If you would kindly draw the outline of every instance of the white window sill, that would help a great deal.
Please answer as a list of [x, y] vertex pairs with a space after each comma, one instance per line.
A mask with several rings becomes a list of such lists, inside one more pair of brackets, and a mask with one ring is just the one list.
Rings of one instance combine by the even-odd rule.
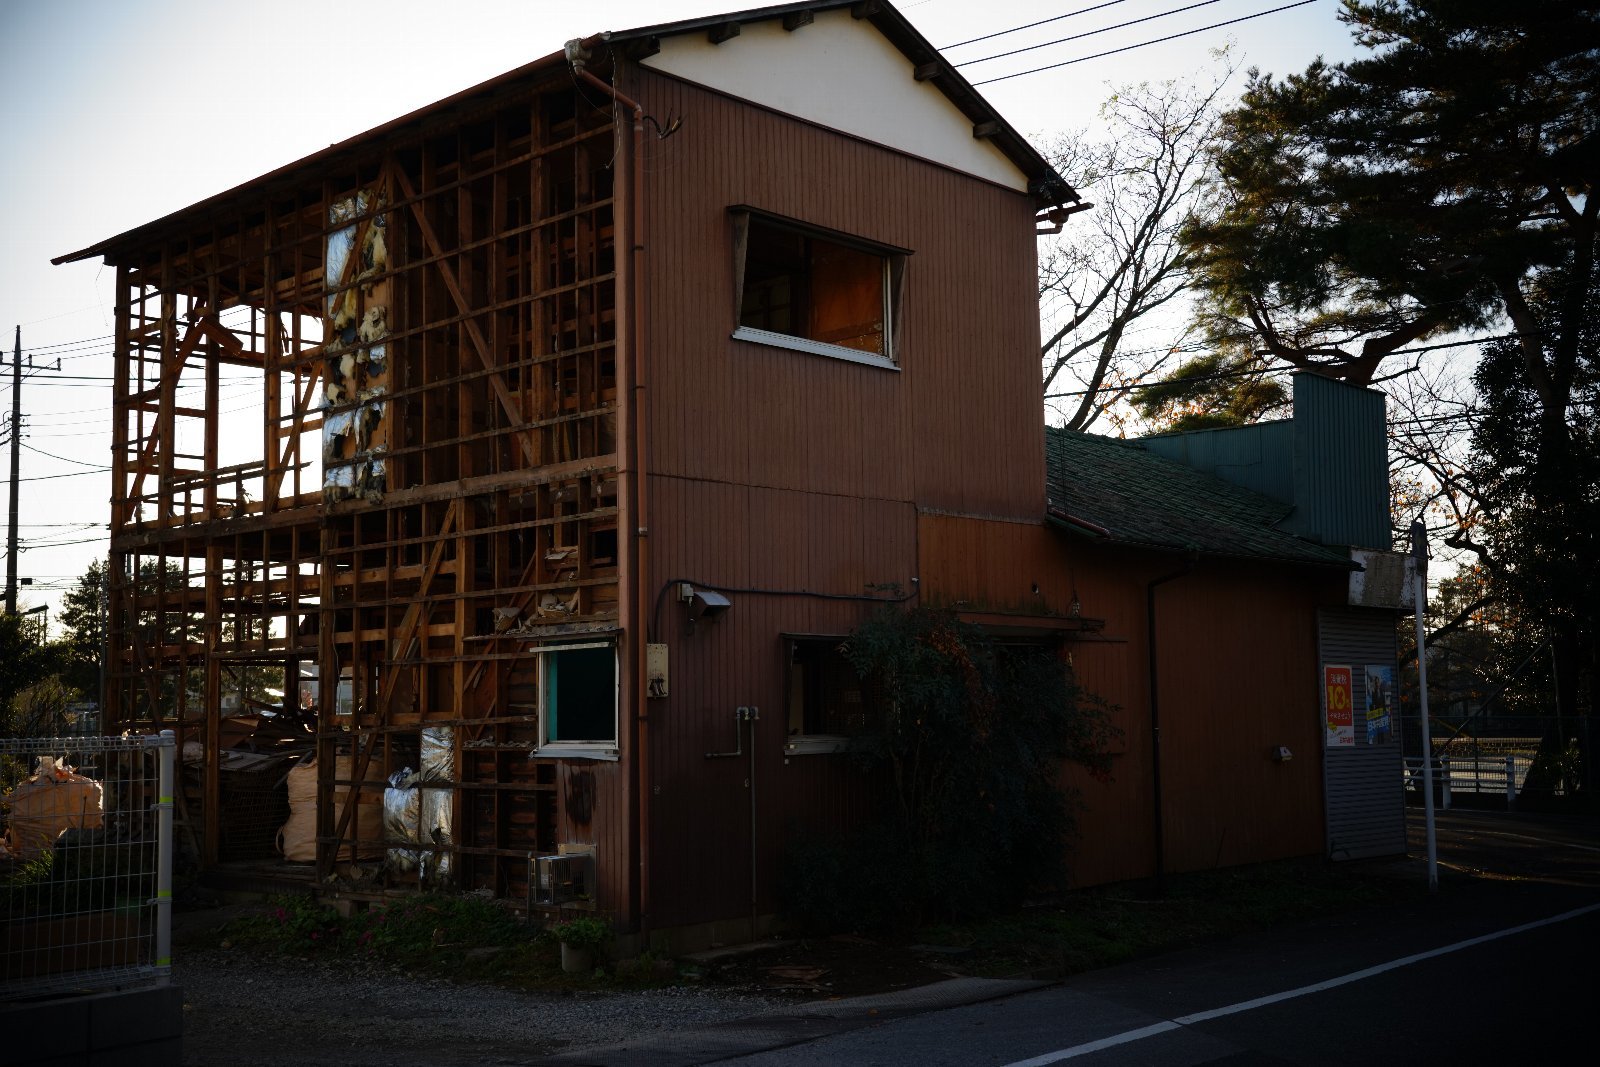
[[877, 354], [782, 333], [740, 326], [732, 334], [732, 339], [853, 362], [886, 370], [898, 371], [900, 367], [892, 360]]
[[839, 753], [848, 750], [851, 741], [847, 737], [815, 735], [817, 736], [800, 736], [787, 739], [784, 744], [785, 755], [809, 755]]
[[597, 745], [563, 744], [558, 743], [544, 745], [534, 750], [532, 755], [543, 758], [586, 759], [610, 761], [614, 762], [619, 760], [619, 752], [617, 748]]

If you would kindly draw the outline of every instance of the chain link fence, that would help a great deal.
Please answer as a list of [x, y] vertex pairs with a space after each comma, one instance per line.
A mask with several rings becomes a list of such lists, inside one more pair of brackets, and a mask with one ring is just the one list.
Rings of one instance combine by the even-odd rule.
[[0, 842], [0, 1000], [18, 1000], [168, 984], [170, 973], [174, 736], [170, 731], [150, 736], [0, 739], [0, 810], [5, 826]]

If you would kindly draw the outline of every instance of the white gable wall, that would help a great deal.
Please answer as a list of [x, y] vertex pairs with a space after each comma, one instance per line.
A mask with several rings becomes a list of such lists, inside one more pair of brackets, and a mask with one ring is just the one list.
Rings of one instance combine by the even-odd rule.
[[846, 8], [816, 14], [815, 21], [790, 33], [777, 18], [742, 25], [740, 35], [719, 45], [711, 43], [703, 32], [661, 38], [661, 51], [640, 65], [746, 100], [1025, 192], [1028, 178], [990, 141], [972, 136], [972, 121], [930, 82], [915, 82], [912, 62], [868, 22], [854, 19]]

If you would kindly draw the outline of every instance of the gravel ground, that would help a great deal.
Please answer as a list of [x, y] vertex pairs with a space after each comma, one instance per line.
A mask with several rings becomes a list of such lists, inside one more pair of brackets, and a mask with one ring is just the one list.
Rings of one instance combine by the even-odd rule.
[[214, 930], [252, 908], [246, 904], [173, 912], [173, 980], [184, 992], [184, 1064], [195, 1067], [485, 1067], [535, 1062], [543, 1054], [769, 1013], [796, 1003], [737, 987], [680, 987], [612, 993], [520, 993], [490, 985], [457, 984], [359, 960], [288, 960], [214, 946]]
[[290, 961], [213, 948], [182, 947], [174, 955], [174, 979], [184, 994], [183, 1064], [195, 1067], [402, 1067], [485, 1067], [529, 1063], [550, 1052], [748, 1017], [795, 1005], [750, 991], [685, 987], [625, 993], [526, 994], [493, 987], [416, 978], [394, 970], [355, 963]]

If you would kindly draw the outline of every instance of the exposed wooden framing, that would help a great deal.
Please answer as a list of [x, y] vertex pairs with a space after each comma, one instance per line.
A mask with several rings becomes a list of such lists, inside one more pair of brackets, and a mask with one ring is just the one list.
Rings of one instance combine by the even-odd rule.
[[[490, 373], [489, 379], [497, 398], [514, 428], [520, 430], [522, 425], [522, 416], [516, 401], [501, 375], [497, 373], [494, 355], [471, 313], [470, 305], [449, 265], [442, 259], [437, 263], [439, 274], [464, 317], [462, 323], [482, 364]], [[441, 246], [439, 240], [427, 218], [421, 202], [414, 200], [415, 193], [403, 171], [396, 169], [394, 173], [397, 182], [408, 200], [412, 200], [412, 211], [425, 245], [431, 255], [439, 255]], [[535, 460], [531, 444], [519, 437], [519, 443], [530, 461]]]
[[[295, 698], [300, 662], [316, 662], [320, 876], [339, 874], [349, 845], [372, 852], [356, 808], [414, 755], [423, 725], [455, 728], [456, 782], [450, 802], [460, 881], [513, 893], [523, 880], [528, 852], [555, 848], [561, 808], [555, 761], [528, 755], [538, 740], [536, 662], [527, 633], [514, 645], [497, 639], [496, 617], [549, 631], [614, 632], [616, 609], [616, 278], [610, 171], [613, 115], [580, 107], [563, 77], [544, 90], [496, 97], [492, 107], [448, 116], [406, 142], [383, 143], [343, 166], [241, 193], [236, 205], [127, 255], [119, 269], [113, 492], [110, 705], [120, 722], [171, 721], [207, 754], [193, 791], [205, 863], [230, 856], [229, 774], [221, 765], [223, 694], [241, 692], [250, 707], [269, 699], [247, 691], [261, 672], [282, 671], [285, 705]], [[367, 358], [383, 346], [382, 389], [326, 404], [332, 365], [359, 348]], [[386, 308], [386, 332], [374, 343], [335, 335], [329, 304], [337, 296], [361, 312]], [[378, 476], [348, 490], [327, 492], [331, 470], [376, 460]], [[239, 408], [236, 367], [258, 382], [254, 413]], [[325, 277], [333, 234], [350, 247], [337, 277]], [[366, 193], [365, 209], [349, 213], [351, 198]]]

